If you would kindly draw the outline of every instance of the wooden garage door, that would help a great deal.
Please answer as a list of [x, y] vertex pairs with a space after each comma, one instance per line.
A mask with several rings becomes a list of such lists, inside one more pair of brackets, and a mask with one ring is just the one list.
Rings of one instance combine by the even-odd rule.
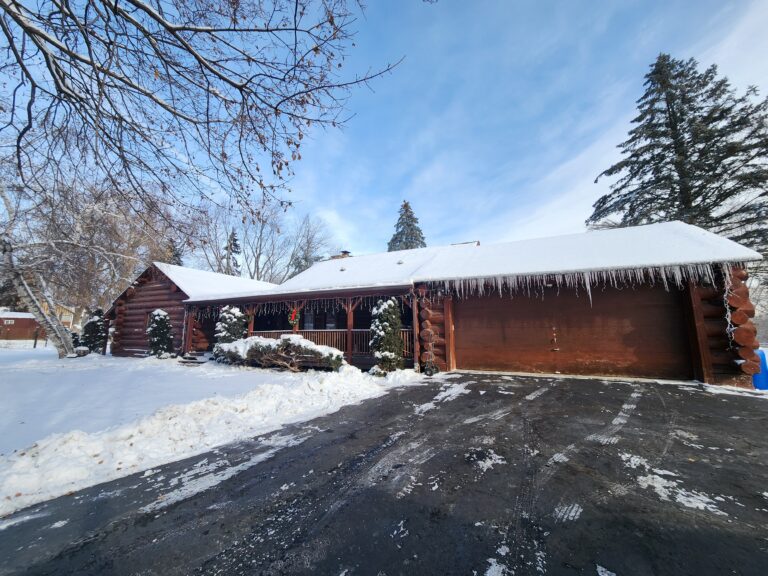
[[454, 311], [456, 364], [458, 369], [498, 370], [555, 373], [620, 375], [667, 378], [692, 378], [692, 366], [684, 313], [684, 291], [672, 289], [668, 292], [660, 288], [642, 287], [636, 288], [595, 290], [592, 295], [592, 306], [584, 291], [546, 289], [543, 297], [475, 297], [456, 300]]

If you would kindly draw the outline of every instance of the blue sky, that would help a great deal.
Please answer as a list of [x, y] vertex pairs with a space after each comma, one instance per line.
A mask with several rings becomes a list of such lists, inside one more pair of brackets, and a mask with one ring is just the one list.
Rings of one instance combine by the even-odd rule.
[[615, 146], [624, 139], [642, 89], [643, 75], [660, 51], [681, 58], [695, 57], [704, 66], [715, 62], [739, 89], [756, 84], [764, 95], [768, 85], [768, 2], [691, 0], [687, 1], [521, 0], [497, 1], [440, 0], [435, 4], [412, 0], [372, 0], [357, 23], [356, 45], [349, 55], [346, 73], [362, 72], [405, 58], [392, 74], [352, 93], [347, 108], [353, 116], [342, 130], [315, 130], [307, 143], [290, 185], [299, 212], [310, 212], [324, 219], [335, 236], [334, 247], [348, 249], [357, 254], [386, 250], [402, 199], [411, 201], [430, 246], [472, 240], [493, 242], [582, 231], [593, 202], [608, 189], [609, 179], [594, 184], [595, 176], [618, 158]]

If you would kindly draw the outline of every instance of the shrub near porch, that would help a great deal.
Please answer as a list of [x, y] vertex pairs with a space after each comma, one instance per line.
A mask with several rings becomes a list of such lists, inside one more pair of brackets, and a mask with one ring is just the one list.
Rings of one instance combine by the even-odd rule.
[[277, 339], [254, 336], [229, 343], [220, 343], [215, 345], [213, 355], [217, 361], [231, 364], [255, 366], [265, 368], [273, 367], [282, 368], [295, 372], [299, 371], [303, 368], [318, 368], [335, 370], [344, 364], [343, 354], [340, 350], [331, 347], [318, 345], [298, 335], [292, 334], [286, 334]]

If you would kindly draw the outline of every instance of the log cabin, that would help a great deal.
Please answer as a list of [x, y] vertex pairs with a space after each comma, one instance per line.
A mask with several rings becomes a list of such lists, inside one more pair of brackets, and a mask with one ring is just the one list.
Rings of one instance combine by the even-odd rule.
[[118, 356], [145, 356], [150, 352], [146, 332], [151, 312], [160, 308], [169, 314], [172, 328], [175, 349], [181, 352], [182, 343], [186, 341], [191, 349], [206, 350], [211, 348], [214, 342], [215, 322], [211, 319], [194, 323], [189, 334], [185, 334], [187, 312], [185, 302], [191, 299], [205, 299], [211, 292], [234, 291], [249, 291], [253, 293], [276, 287], [274, 284], [158, 262], [154, 262], [136, 278], [134, 282], [120, 294], [106, 313], [105, 318], [111, 327], [111, 354]]
[[[751, 386], [751, 375], [759, 371], [757, 335], [746, 281], [748, 263], [762, 259], [758, 253], [725, 238], [679, 221], [546, 238], [486, 245], [476, 242], [360, 256], [341, 255], [318, 263], [279, 286], [225, 286], [175, 301], [176, 322], [183, 318], [184, 328], [178, 346], [184, 352], [209, 350], [211, 346], [210, 329], [223, 305], [236, 305], [249, 316], [248, 334], [275, 337], [293, 329], [314, 342], [343, 349], [349, 362], [364, 368], [374, 363], [369, 349], [371, 309], [380, 298], [396, 297], [402, 306], [404, 355], [408, 364], [418, 367], [430, 364], [442, 370], [485, 370], [533, 373], [596, 375], [678, 379]], [[287, 319], [293, 312], [299, 313], [299, 324], [291, 328]]]

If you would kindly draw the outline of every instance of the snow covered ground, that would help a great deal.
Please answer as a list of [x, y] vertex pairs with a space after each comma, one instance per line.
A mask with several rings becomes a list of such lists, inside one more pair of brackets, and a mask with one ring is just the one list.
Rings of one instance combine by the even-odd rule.
[[420, 382], [420, 377], [411, 371], [402, 371], [383, 379], [367, 375], [354, 368], [344, 367], [339, 373], [315, 372], [296, 374], [225, 366], [211, 363], [198, 367], [185, 367], [172, 360], [114, 358], [94, 355], [79, 359], [58, 359], [52, 347], [35, 349], [0, 349], [0, 494], [0, 515], [79, 489], [209, 450], [213, 447], [269, 432], [286, 424], [303, 421], [338, 410], [343, 406], [384, 394], [393, 387]]
[[[0, 339], [0, 350], [18, 350], [27, 349], [31, 350], [35, 347], [34, 340], [10, 340]], [[45, 349], [54, 350], [54, 346], [46, 341], [42, 339], [37, 341], [37, 349]]]

